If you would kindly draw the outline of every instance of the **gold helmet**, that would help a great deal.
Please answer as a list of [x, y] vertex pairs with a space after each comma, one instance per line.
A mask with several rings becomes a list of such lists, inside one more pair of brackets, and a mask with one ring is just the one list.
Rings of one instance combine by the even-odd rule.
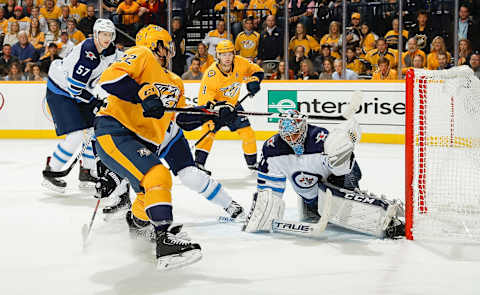
[[149, 48], [153, 53], [158, 53], [159, 47], [161, 46], [167, 49], [170, 58], [175, 55], [175, 48], [174, 44], [170, 35], [166, 30], [159, 26], [155, 25], [149, 25], [143, 28], [137, 33], [136, 38], [136, 46], [145, 46]]
[[234, 51], [234, 47], [233, 43], [229, 40], [223, 40], [219, 42], [216, 47], [216, 53], [220, 54], [221, 53], [232, 52]]

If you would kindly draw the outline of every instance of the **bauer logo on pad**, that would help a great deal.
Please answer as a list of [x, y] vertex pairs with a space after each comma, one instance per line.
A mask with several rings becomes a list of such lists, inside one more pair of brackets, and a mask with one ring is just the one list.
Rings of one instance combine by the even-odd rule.
[[[277, 113], [281, 113], [285, 112], [290, 109], [297, 109], [297, 91], [272, 90], [268, 90], [268, 112]], [[268, 123], [277, 123], [279, 119], [277, 118], [268, 118]]]

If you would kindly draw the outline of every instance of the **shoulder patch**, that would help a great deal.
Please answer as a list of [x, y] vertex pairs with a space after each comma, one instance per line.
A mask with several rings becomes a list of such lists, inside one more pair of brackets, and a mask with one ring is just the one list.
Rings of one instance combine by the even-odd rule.
[[209, 70], [207, 74], [208, 78], [209, 76], [210, 78], [215, 76], [216, 72], [213, 70]]

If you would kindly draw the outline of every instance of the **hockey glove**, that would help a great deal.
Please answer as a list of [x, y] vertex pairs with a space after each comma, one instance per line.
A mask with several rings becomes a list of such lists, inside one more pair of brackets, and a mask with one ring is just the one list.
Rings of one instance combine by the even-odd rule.
[[138, 92], [138, 96], [141, 101], [141, 104], [144, 111], [143, 113], [144, 117], [149, 118], [154, 118], [158, 119], [162, 118], [164, 114], [165, 108], [161, 100], [155, 87], [147, 83], [141, 85], [142, 86]]
[[230, 104], [224, 101], [215, 104], [212, 108], [213, 110], [218, 112], [218, 118], [213, 119], [216, 128], [218, 129], [222, 127], [230, 124], [233, 123], [237, 116], [237, 113], [234, 107]]
[[116, 173], [115, 173], [107, 168], [106, 172], [104, 176], [100, 177], [96, 184], [96, 192], [94, 196], [96, 198], [104, 198], [109, 197], [116, 188], [116, 187], [120, 185], [121, 180]]
[[260, 82], [257, 80], [253, 80], [255, 81], [251, 81], [246, 84], [247, 90], [251, 95], [252, 96], [259, 92], [260, 90]]

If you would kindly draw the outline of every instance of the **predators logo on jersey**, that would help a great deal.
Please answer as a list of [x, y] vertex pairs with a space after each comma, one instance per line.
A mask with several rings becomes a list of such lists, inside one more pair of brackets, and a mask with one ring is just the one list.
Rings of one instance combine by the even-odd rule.
[[158, 83], [153, 83], [153, 84], [158, 91], [158, 95], [163, 103], [165, 107], [176, 107], [178, 100], [180, 96], [181, 92], [179, 88], [173, 85], [164, 84]]
[[241, 83], [247, 78], [251, 77], [254, 73], [263, 72], [262, 68], [256, 64], [252, 63], [247, 59], [240, 56], [235, 56], [233, 61], [232, 70], [230, 73], [223, 73], [219, 68], [217, 63], [212, 64], [207, 70], [207, 75], [204, 75], [202, 79], [199, 94], [198, 105], [204, 105], [209, 101], [225, 101], [233, 105], [237, 103], [240, 93]]
[[251, 49], [255, 47], [256, 47], [257, 43], [251, 40], [248, 39], [246, 40], [241, 41], [241, 46], [245, 49]]
[[224, 96], [229, 97], [231, 98], [236, 96], [240, 89], [241, 83], [238, 82], [234, 82], [234, 83], [226, 87], [220, 88], [220, 90], [223, 94]]

